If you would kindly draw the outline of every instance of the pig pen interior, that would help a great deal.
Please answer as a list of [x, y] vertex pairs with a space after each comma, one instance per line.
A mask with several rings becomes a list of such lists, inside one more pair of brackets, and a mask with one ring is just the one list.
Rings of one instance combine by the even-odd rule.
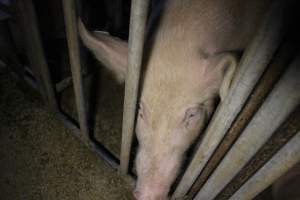
[[[0, 195], [6, 199], [132, 199], [132, 186], [123, 176], [119, 176], [116, 170], [111, 169], [106, 163], [93, 153], [89, 152], [70, 132], [67, 128], [48, 111], [46, 106], [41, 103], [41, 99], [29, 87], [17, 85], [17, 80], [7, 67], [1, 67], [0, 76], [0, 117], [1, 121], [0, 134], [1, 140], [0, 159], [1, 170]], [[92, 136], [95, 141], [100, 143], [110, 150], [115, 157], [119, 158], [120, 153], [124, 89], [124, 85], [117, 84], [112, 75], [108, 72], [89, 55], [87, 67], [92, 69], [93, 77], [86, 76], [83, 81], [87, 86], [85, 90], [90, 97], [89, 106], [91, 117], [89, 122], [92, 126]], [[73, 85], [69, 84], [58, 96], [62, 110], [77, 120], [76, 108]], [[55, 66], [65, 65], [68, 69], [68, 57], [62, 56], [58, 64], [51, 53], [59, 49], [58, 54], [68, 51], [63, 39], [62, 45], [58, 48], [52, 40], [45, 40], [45, 51], [49, 51], [48, 57], [53, 74], [57, 70], [61, 72], [62, 68], [55, 70]], [[270, 187], [255, 199], [272, 199]]]
[[[20, 88], [15, 78], [8, 69], [1, 66], [0, 71], [0, 166], [0, 199], [10, 200], [23, 199], [101, 199], [105, 200], [122, 199], [133, 199], [132, 194], [132, 188], [128, 182], [95, 154], [90, 152], [62, 123], [49, 113], [47, 107], [41, 103], [41, 99], [34, 92], [30, 93], [30, 89], [24, 86]], [[104, 121], [105, 125], [100, 124], [99, 129], [105, 129], [105, 135], [107, 134], [111, 140], [107, 145], [117, 153], [119, 144], [118, 139], [119, 133], [116, 126]]]
[[[20, 85], [9, 69], [1, 65], [0, 78], [0, 91], [2, 95], [0, 99], [1, 121], [1, 146], [0, 150], [1, 176], [0, 188], [1, 196], [7, 199], [17, 199], [21, 198], [32, 199], [133, 199], [132, 192], [132, 188], [129, 183], [122, 179], [116, 171], [111, 169], [106, 163], [80, 143], [61, 122], [48, 112], [46, 106], [42, 104], [41, 99], [32, 89]], [[97, 96], [95, 112], [95, 139], [105, 145], [117, 157], [119, 158], [121, 138], [121, 131], [123, 96], [124, 85], [117, 84], [111, 74], [105, 70], [99, 70], [98, 78]], [[71, 85], [61, 94], [61, 99], [64, 110], [76, 118], [74, 95]], [[271, 191], [269, 187], [267, 190], [257, 197], [258, 200], [272, 200]]]
[[[68, 129], [64, 127], [62, 123], [49, 113], [46, 106], [42, 104], [41, 99], [33, 90], [25, 86], [19, 85], [16, 78], [8, 68], [1, 66], [0, 71], [0, 90], [1, 94], [0, 101], [0, 138], [1, 145], [0, 152], [0, 168], [1, 172], [0, 181], [0, 192], [1, 196], [8, 200], [20, 199], [101, 199], [105, 200], [124, 199], [133, 199], [132, 192], [132, 185], [96, 155], [88, 150], [79, 140], [72, 135]], [[96, 102], [95, 139], [105, 145], [117, 157], [119, 157], [121, 140], [122, 102], [123, 86], [116, 83], [110, 73], [104, 71], [98, 74], [100, 78], [98, 97]], [[76, 117], [75, 112], [74, 94], [71, 85], [62, 94], [61, 99], [63, 108], [74, 117]], [[257, 200], [272, 200], [271, 191], [269, 187], [267, 190], [257, 197]]]

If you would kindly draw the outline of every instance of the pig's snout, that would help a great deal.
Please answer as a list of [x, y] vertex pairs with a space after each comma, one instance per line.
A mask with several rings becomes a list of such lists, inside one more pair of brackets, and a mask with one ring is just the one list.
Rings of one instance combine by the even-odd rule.
[[168, 195], [171, 184], [173, 183], [177, 175], [178, 169], [180, 165], [181, 157], [179, 153], [168, 152], [164, 152], [160, 151], [158, 152], [154, 151], [158, 148], [154, 148], [152, 152], [146, 151], [142, 146], [139, 150], [136, 161], [137, 170], [138, 178], [136, 186], [136, 189], [134, 193], [137, 200], [169, 200]]
[[136, 200], [167, 200], [169, 199], [167, 195], [164, 192], [160, 191], [153, 190], [153, 188], [150, 190], [145, 189], [147, 190], [140, 189], [142, 190], [135, 189], [133, 193]]

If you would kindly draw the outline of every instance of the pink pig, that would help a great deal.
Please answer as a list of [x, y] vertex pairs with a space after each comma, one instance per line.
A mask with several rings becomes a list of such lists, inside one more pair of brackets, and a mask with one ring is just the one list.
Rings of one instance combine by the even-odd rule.
[[[147, 62], [143, 68], [143, 82], [137, 119], [136, 132], [139, 143], [139, 148], [136, 160], [138, 178], [135, 193], [135, 197], [139, 200], [163, 200], [168, 199], [168, 194], [171, 186], [177, 176], [186, 151], [196, 139], [211, 116], [216, 106], [216, 101], [220, 96], [221, 102], [226, 97], [237, 66], [237, 59], [236, 52], [243, 51], [255, 33], [269, 2], [265, 0], [169, 0], [163, 9], [151, 49], [145, 49], [148, 53]], [[128, 51], [126, 42], [102, 32], [89, 33], [79, 20], [79, 32], [82, 40], [86, 47], [91, 50], [99, 61], [115, 74], [118, 81], [123, 82], [126, 72]]]

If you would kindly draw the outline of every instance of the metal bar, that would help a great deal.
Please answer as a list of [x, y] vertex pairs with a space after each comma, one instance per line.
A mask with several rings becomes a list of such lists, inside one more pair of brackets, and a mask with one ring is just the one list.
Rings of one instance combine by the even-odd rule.
[[28, 84], [34, 89], [38, 91], [39, 87], [39, 86], [35, 79], [30, 76], [29, 77], [26, 73], [23, 77], [24, 81]]
[[122, 130], [122, 134], [121, 155], [120, 154], [121, 162], [120, 170], [124, 175], [128, 172], [132, 141], [133, 137], [135, 122], [136, 106], [137, 102], [139, 81], [142, 61], [143, 49], [144, 44], [145, 28], [147, 17], [147, 13], [149, 4], [149, 0], [133, 0], [131, 8], [130, 30], [129, 39], [129, 49], [128, 66], [125, 83], [125, 91], [124, 108]]
[[20, 80], [24, 81], [25, 84], [27, 84], [34, 89], [38, 91], [39, 90], [39, 86], [35, 78], [33, 78], [32, 74], [31, 76], [26, 73], [26, 70], [24, 70], [24, 66], [22, 66], [17, 56], [12, 52], [9, 52], [8, 50], [8, 56], [0, 56], [0, 65], [2, 64], [2, 60], [3, 60], [5, 65], [9, 67], [12, 71], [11, 72], [16, 76], [18, 80]]
[[282, 27], [283, 26], [282, 19], [283, 12], [282, 1], [278, 0], [275, 0], [266, 16], [258, 33], [247, 50], [245, 52], [240, 63], [239, 69], [228, 95], [222, 103], [217, 109], [207, 129], [199, 147], [175, 191], [173, 195], [173, 198], [183, 197], [188, 191], [199, 175], [207, 162], [214, 152], [235, 119], [237, 115], [243, 107], [248, 97], [267, 66], [280, 43], [283, 34]]
[[238, 139], [210, 177], [198, 193], [195, 199], [198, 200], [207, 200], [214, 199], [218, 194], [250, 160], [255, 154], [267, 141], [277, 129], [293, 111], [296, 108], [300, 101], [300, 93], [297, 92], [300, 84], [300, 67], [299, 69], [300, 61], [300, 57], [295, 59], [271, 92], [267, 99], [252, 119], [242, 134]]
[[112, 167], [116, 169], [119, 165], [118, 159], [116, 158], [101, 144], [91, 140], [89, 136], [89, 130], [87, 120], [87, 111], [86, 107], [87, 105], [85, 101], [83, 87], [83, 75], [81, 65], [79, 43], [77, 31], [77, 23], [75, 7], [75, 0], [64, 0], [63, 5], [67, 38], [69, 50], [69, 54], [73, 84], [75, 95], [76, 104], [80, 130], [80, 134], [76, 134], [80, 139], [85, 144], [93, 151], [100, 155], [102, 159], [103, 159]]
[[45, 57], [42, 43], [40, 34], [38, 28], [38, 24], [35, 11], [34, 5], [32, 0], [17, 0], [17, 8], [20, 13], [22, 19], [18, 19], [21, 21], [22, 27], [26, 37], [26, 43], [30, 65], [33, 67], [34, 73], [37, 80], [41, 85], [39, 89], [44, 98], [46, 103], [48, 103], [51, 109], [56, 112], [59, 110], [55, 92], [51, 78], [50, 73], [47, 62]]
[[[84, 144], [93, 152], [95, 152], [99, 157], [103, 159], [114, 169], [118, 169], [119, 167], [119, 161], [106, 147], [99, 143], [92, 142], [88, 142], [81, 137], [81, 132], [77, 124], [67, 115], [61, 112], [57, 112], [59, 113], [56, 113], [56, 116], [64, 125], [66, 127]], [[135, 183], [135, 179], [131, 176], [129, 175], [125, 175], [124, 178], [131, 187], [134, 187]]]
[[[73, 85], [73, 81], [71, 76], [69, 77], [67, 77], [60, 81], [61, 82], [56, 83], [56, 87], [55, 85], [57, 93], [61, 93], [62, 92], [67, 88]], [[85, 80], [89, 79], [92, 75], [93, 74], [84, 74], [84, 72], [82, 76], [83, 80]]]
[[279, 177], [284, 174], [298, 162], [300, 161], [300, 132], [298, 132], [273, 158], [269, 161], [249, 180], [229, 199], [234, 200], [238, 200], [242, 199], [245, 200], [252, 199], [258, 194], [274, 182]]
[[275, 57], [270, 64], [267, 69], [262, 76], [260, 80], [249, 98], [243, 109], [236, 119], [226, 135], [201, 173], [193, 185], [188, 194], [189, 198], [192, 199], [197, 193], [200, 189], [224, 156], [227, 153], [231, 146], [238, 137], [242, 131], [262, 104], [274, 85], [278, 80], [288, 64], [294, 56], [295, 48], [296, 48], [292, 40], [291, 40], [284, 43], [274, 57]]
[[96, 153], [109, 164], [112, 168], [117, 169], [118, 169], [119, 164], [119, 160], [110, 153], [108, 149], [106, 149], [103, 145], [98, 143], [90, 142], [84, 139], [81, 135], [81, 131], [75, 123], [66, 115], [60, 112], [55, 115], [62, 121], [65, 126], [66, 127], [70, 129], [72, 133], [92, 151]]
[[84, 97], [83, 86], [83, 80], [81, 71], [82, 71], [81, 67], [80, 56], [79, 43], [77, 31], [77, 21], [75, 7], [75, 0], [63, 0], [63, 5], [64, 15], [66, 30], [69, 53], [70, 64], [71, 66], [71, 71], [75, 96], [77, 111], [78, 118], [81, 132], [81, 135], [88, 143], [89, 139], [89, 132], [87, 120], [87, 114], [86, 105]]
[[300, 104], [296, 109], [288, 118], [285, 122], [272, 136], [262, 147], [255, 155], [245, 166], [234, 178], [225, 188], [224, 190], [220, 192], [218, 196], [214, 199], [218, 200], [223, 199], [225, 200], [228, 199], [252, 176], [269, 160], [271, 159], [273, 155], [277, 153], [291, 138], [295, 136], [300, 129]]
[[63, 80], [56, 84], [56, 89], [57, 93], [59, 93], [63, 91], [67, 88], [71, 86], [72, 84], [72, 77], [68, 77], [64, 79]]

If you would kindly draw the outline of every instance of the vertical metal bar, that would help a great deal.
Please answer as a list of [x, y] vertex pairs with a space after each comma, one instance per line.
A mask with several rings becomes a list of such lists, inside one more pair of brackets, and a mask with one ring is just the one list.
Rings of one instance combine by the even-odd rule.
[[248, 125], [242, 134], [238, 139], [210, 177], [198, 193], [195, 199], [198, 200], [207, 200], [214, 199], [220, 192], [248, 162], [259, 149], [263, 146], [276, 130], [295, 109], [300, 101], [300, 93], [297, 92], [300, 84], [300, 67], [299, 69], [300, 61], [300, 56], [294, 60], [270, 94]]
[[66, 30], [69, 53], [69, 56], [73, 81], [77, 111], [78, 118], [81, 132], [83, 138], [88, 142], [89, 140], [89, 131], [87, 121], [87, 115], [83, 89], [83, 82], [81, 65], [80, 58], [79, 42], [78, 38], [77, 29], [77, 21], [75, 7], [75, 0], [63, 0], [64, 17], [65, 21]]
[[17, 2], [18, 10], [21, 14], [21, 19], [22, 26], [26, 36], [26, 43], [28, 54], [29, 61], [34, 70], [36, 78], [41, 86], [39, 89], [45, 100], [49, 105], [53, 111], [58, 111], [58, 106], [57, 102], [54, 88], [51, 79], [50, 73], [47, 62], [45, 57], [43, 48], [40, 34], [38, 28], [38, 26], [35, 9], [32, 0], [18, 0]]
[[298, 162], [300, 161], [300, 132], [298, 132], [273, 158], [269, 161], [250, 179], [229, 199], [234, 200], [241, 200], [239, 199], [248, 200], [253, 199], [254, 197], [270, 185], [279, 177], [284, 174]]
[[199, 175], [209, 159], [212, 155], [235, 119], [236, 117], [243, 107], [248, 97], [267, 66], [280, 43], [283, 34], [282, 27], [283, 26], [282, 19], [283, 14], [282, 1], [280, 0], [276, 0], [267, 14], [258, 33], [249, 47], [244, 54], [242, 59], [236, 76], [231, 89], [228, 95], [216, 111], [207, 129], [199, 147], [175, 191], [173, 195], [173, 198], [183, 197], [188, 191]]
[[149, 3], [149, 0], [133, 0], [131, 8], [130, 28], [129, 41], [129, 48], [128, 67], [126, 76], [125, 87], [124, 111], [123, 115], [122, 134], [122, 139], [120, 160], [121, 164], [120, 169], [123, 174], [126, 174], [128, 171], [132, 141], [133, 137], [135, 121], [136, 107], [137, 102], [140, 73], [141, 68], [143, 51], [145, 32], [145, 28]]

